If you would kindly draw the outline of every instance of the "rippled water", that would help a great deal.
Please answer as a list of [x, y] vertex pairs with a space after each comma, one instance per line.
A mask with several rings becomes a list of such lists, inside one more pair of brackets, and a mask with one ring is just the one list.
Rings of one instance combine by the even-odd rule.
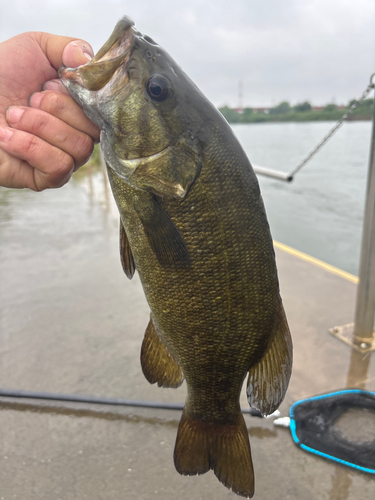
[[[371, 122], [350, 122], [344, 124], [320, 151], [296, 176], [291, 184], [259, 176], [263, 196], [273, 236], [277, 240], [349, 272], [358, 275], [366, 181], [371, 134]], [[253, 164], [290, 173], [333, 126], [333, 122], [320, 122], [316, 123], [285, 123], [238, 125], [232, 127]]]

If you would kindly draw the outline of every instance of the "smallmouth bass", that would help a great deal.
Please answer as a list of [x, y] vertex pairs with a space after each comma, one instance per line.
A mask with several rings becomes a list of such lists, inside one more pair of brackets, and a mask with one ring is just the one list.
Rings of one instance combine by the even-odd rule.
[[101, 145], [112, 189], [120, 214], [120, 249], [122, 265], [129, 279], [138, 271], [151, 312], [141, 351], [142, 370], [148, 381], [163, 387], [179, 387], [185, 378], [187, 385], [187, 398], [177, 433], [174, 460], [177, 471], [186, 475], [203, 474], [211, 469], [223, 484], [241, 496], [252, 497], [254, 492], [254, 475], [247, 429], [239, 405], [240, 392], [246, 375], [249, 404], [265, 414], [271, 414], [283, 400], [291, 374], [292, 343], [280, 295], [272, 240], [257, 180], [248, 160], [227, 122], [168, 54], [149, 37], [138, 32], [129, 18], [124, 16], [118, 23], [109, 39], [92, 60], [77, 69], [60, 68], [60, 76], [63, 83], [88, 116], [101, 130]]

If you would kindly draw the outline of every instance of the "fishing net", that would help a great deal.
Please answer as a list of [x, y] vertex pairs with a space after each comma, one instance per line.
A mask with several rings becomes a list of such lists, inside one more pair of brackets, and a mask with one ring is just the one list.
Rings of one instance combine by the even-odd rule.
[[[296, 444], [305, 450], [354, 468], [366, 472], [375, 474], [375, 434], [374, 430], [375, 414], [375, 393], [371, 392], [352, 389], [318, 396], [296, 402], [290, 409], [290, 425], [292, 436]], [[361, 430], [369, 440], [350, 439], [338, 426], [338, 421], [347, 411], [353, 409], [366, 410], [366, 417], [370, 425]], [[352, 426], [359, 426], [354, 417]]]

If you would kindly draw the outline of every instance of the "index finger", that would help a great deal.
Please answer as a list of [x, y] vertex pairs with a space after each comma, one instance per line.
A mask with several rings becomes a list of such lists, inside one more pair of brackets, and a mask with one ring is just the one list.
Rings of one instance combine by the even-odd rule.
[[89, 135], [95, 142], [99, 142], [100, 138], [100, 129], [93, 123], [89, 119], [85, 114], [80, 106], [68, 95], [47, 90], [43, 92], [33, 94], [30, 98], [29, 103], [30, 107], [40, 109], [54, 116], [72, 127]]

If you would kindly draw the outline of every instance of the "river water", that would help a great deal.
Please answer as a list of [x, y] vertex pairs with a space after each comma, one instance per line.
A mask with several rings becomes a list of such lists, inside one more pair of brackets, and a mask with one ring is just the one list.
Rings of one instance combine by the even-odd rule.
[[[259, 176], [260, 185], [274, 239], [306, 253], [353, 274], [358, 274], [366, 183], [371, 134], [371, 122], [348, 122], [343, 125], [330, 140], [296, 176], [292, 184]], [[309, 122], [307, 123], [282, 123], [243, 125], [234, 125], [233, 129], [243, 146], [251, 162], [256, 165], [286, 172], [292, 171], [317, 144], [333, 126], [333, 122]]]

